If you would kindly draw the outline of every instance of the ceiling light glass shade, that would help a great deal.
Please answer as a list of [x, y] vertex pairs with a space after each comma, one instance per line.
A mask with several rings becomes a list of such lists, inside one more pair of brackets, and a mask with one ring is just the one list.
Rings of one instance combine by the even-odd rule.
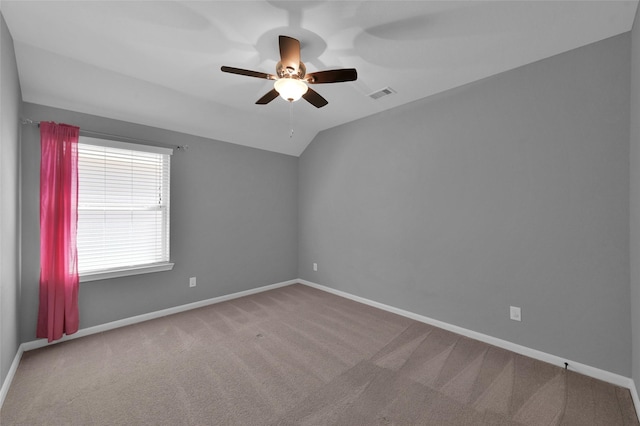
[[302, 97], [306, 93], [308, 89], [307, 85], [302, 81], [297, 79], [287, 78], [281, 78], [274, 83], [274, 87], [281, 97], [286, 100], [290, 102], [296, 101]]

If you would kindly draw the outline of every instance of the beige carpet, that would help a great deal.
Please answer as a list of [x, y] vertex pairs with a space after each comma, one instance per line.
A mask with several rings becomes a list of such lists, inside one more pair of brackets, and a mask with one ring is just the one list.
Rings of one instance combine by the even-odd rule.
[[629, 391], [624, 389], [396, 315], [301, 285], [294, 285], [24, 353], [0, 416], [1, 425], [364, 425], [638, 425]]

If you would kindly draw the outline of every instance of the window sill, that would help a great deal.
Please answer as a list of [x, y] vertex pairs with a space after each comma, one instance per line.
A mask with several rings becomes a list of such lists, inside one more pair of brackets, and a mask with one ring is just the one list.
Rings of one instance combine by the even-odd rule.
[[109, 279], [134, 275], [166, 271], [173, 269], [174, 263], [168, 262], [163, 263], [155, 263], [155, 264], [125, 268], [115, 269], [97, 272], [82, 274], [79, 279], [80, 282], [85, 282]]

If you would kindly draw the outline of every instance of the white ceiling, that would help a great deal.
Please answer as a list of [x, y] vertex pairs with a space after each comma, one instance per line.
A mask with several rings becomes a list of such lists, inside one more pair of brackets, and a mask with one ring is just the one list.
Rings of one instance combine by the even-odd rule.
[[[14, 39], [23, 100], [192, 134], [296, 156], [300, 155], [317, 132], [631, 30], [638, 1], [346, 1], [73, 1], [0, 1], [0, 8]], [[357, 82], [317, 85], [312, 87], [330, 102], [319, 110], [302, 100], [292, 104], [294, 134], [290, 137], [290, 104], [279, 98], [262, 107], [254, 102], [273, 87], [270, 81], [220, 72], [221, 65], [274, 73], [279, 54], [277, 37], [282, 34], [301, 40], [301, 58], [309, 72], [326, 69], [355, 67], [359, 73]], [[367, 95], [388, 86], [398, 92], [375, 101]]]

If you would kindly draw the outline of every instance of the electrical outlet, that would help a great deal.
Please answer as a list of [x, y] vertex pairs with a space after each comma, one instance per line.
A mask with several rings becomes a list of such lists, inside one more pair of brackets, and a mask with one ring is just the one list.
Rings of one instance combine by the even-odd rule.
[[517, 321], [521, 321], [521, 309], [520, 307], [510, 306], [510, 319]]
[[196, 285], [196, 277], [190, 277], [189, 282], [189, 287], [195, 287]]
[[318, 267], [317, 263], [313, 263], [313, 271], [318, 271]]

